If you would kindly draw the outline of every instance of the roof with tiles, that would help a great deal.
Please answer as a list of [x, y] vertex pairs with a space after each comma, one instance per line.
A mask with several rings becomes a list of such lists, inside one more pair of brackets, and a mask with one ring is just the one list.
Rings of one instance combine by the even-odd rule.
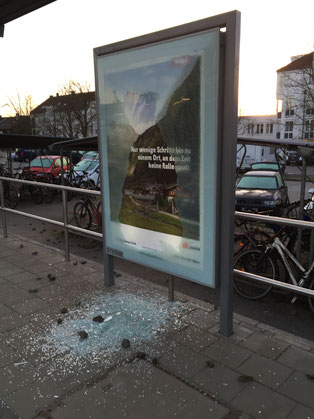
[[84, 109], [86, 102], [95, 102], [95, 93], [93, 90], [92, 92], [76, 93], [71, 94], [67, 95], [61, 95], [57, 94], [56, 96], [51, 96], [39, 105], [34, 109], [32, 110], [31, 115], [38, 114], [45, 112], [47, 108], [51, 107], [56, 110], [59, 110], [62, 106], [66, 105], [70, 105], [75, 103], [75, 107], [80, 107]]
[[285, 66], [277, 70], [277, 72], [293, 71], [306, 69], [309, 68], [314, 68], [314, 51], [310, 53], [305, 55], [304, 55]]

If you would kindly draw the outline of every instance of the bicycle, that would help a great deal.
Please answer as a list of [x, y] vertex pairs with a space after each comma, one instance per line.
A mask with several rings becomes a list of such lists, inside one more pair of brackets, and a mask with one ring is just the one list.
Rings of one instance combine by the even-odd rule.
[[78, 201], [75, 205], [73, 209], [73, 218], [75, 218], [77, 225], [82, 228], [89, 229], [91, 228], [93, 224], [92, 222], [94, 217], [96, 222], [96, 226], [100, 229], [102, 225], [101, 202], [100, 200], [96, 205], [93, 201], [91, 197], [85, 197]]
[[[314, 260], [308, 270], [304, 267], [288, 249], [277, 236], [272, 243], [267, 245], [265, 249], [251, 249], [239, 254], [234, 263], [234, 269], [244, 272], [248, 272], [271, 279], [278, 280], [279, 278], [278, 272], [279, 272], [277, 263], [272, 252], [274, 251], [278, 254], [284, 265], [288, 274], [290, 281], [296, 286], [307, 288], [313, 291], [314, 287], [314, 277], [312, 273], [314, 269]], [[233, 285], [237, 293], [243, 297], [252, 300], [256, 300], [264, 297], [272, 290], [273, 286], [269, 284], [256, 280], [239, 278], [235, 272]], [[307, 300], [311, 311], [314, 313], [314, 297], [308, 296]], [[298, 275], [294, 273], [289, 263], [288, 257], [297, 271]], [[297, 297], [293, 297], [291, 301], [293, 303], [296, 301]]]

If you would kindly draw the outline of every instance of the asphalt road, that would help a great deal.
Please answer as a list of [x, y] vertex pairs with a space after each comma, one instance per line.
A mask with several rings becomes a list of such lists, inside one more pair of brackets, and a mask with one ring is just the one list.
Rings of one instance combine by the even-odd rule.
[[[301, 297], [292, 305], [290, 301], [292, 296], [283, 295], [273, 292], [262, 300], [254, 302], [248, 301], [234, 294], [234, 310], [239, 313], [311, 340], [314, 340], [314, 329], [312, 325], [314, 315], [308, 308], [305, 298]], [[46, 223], [14, 214], [7, 214], [8, 233], [12, 235], [24, 237], [58, 249], [65, 250], [63, 229]], [[103, 251], [101, 242], [84, 237], [70, 234], [70, 253], [103, 263]], [[167, 286], [170, 275], [121, 259], [115, 258], [115, 268], [161, 285]], [[175, 278], [175, 288], [189, 296], [219, 305], [219, 293], [217, 289], [213, 289], [179, 278]], [[17, 209], [24, 212], [39, 215], [61, 221], [62, 217], [62, 207], [61, 202], [55, 201], [51, 204], [37, 205], [28, 200], [19, 203]], [[71, 200], [69, 204], [69, 219], [73, 218], [72, 209], [75, 201]], [[0, 220], [0, 234], [2, 234], [2, 225]]]

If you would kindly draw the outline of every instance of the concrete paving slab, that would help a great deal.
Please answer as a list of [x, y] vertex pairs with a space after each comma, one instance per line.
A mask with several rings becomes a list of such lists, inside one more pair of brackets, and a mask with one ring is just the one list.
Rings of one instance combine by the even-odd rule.
[[14, 249], [10, 249], [4, 246], [1, 246], [0, 249], [0, 259], [3, 259], [9, 256], [15, 255], [16, 251]]
[[22, 267], [26, 267], [32, 264], [34, 264], [38, 262], [38, 260], [33, 257], [31, 257], [28, 255], [23, 254], [19, 253], [17, 253], [14, 255], [6, 258], [6, 261], [17, 266]]
[[29, 279], [19, 283], [18, 286], [23, 289], [27, 291], [28, 291], [31, 289], [36, 289], [38, 290], [44, 287], [50, 286], [52, 284], [51, 283], [46, 277], [45, 280], [41, 279], [38, 278], [41, 278], [37, 275], [30, 279]]
[[5, 305], [1, 303], [0, 306], [0, 316], [5, 315], [3, 314], [8, 314], [13, 312], [12, 309]]
[[95, 418], [111, 417], [110, 419], [127, 417], [128, 419], [151, 418], [166, 419], [177, 417], [184, 419], [189, 419], [197, 413], [199, 419], [212, 417], [217, 419], [225, 417], [229, 413], [228, 409], [178, 380], [143, 361], [139, 361], [133, 364], [124, 365], [109, 374], [108, 378], [98, 383], [96, 388], [86, 389], [64, 401], [65, 405], [50, 413], [53, 419], [68, 419], [77, 418], [78, 414], [88, 418], [91, 411], [96, 412]]
[[215, 342], [220, 338], [204, 331], [193, 325], [189, 325], [189, 326], [178, 332], [174, 335], [174, 339], [178, 342], [187, 347], [197, 352], [200, 352]]
[[191, 378], [192, 382], [204, 389], [213, 397], [219, 400], [222, 400], [226, 402], [230, 402], [234, 397], [248, 385], [248, 383], [244, 383], [239, 380], [240, 375], [229, 368], [223, 366], [219, 364], [213, 364], [213, 367], [208, 367], [204, 369], [193, 377]]
[[35, 299], [26, 300], [10, 306], [14, 311], [24, 316], [24, 315], [28, 315], [34, 313], [47, 309], [47, 306], [49, 303], [38, 298], [33, 298]]
[[20, 419], [31, 419], [47, 405], [45, 404], [51, 403], [55, 399], [56, 401], [62, 392], [60, 388], [54, 383], [48, 380], [43, 381], [45, 382], [38, 381], [30, 384], [3, 398], [6, 403], [13, 409]]
[[277, 360], [281, 363], [306, 374], [314, 374], [314, 354], [312, 353], [296, 347], [290, 346]]
[[200, 354], [185, 347], [181, 347], [177, 346], [174, 350], [167, 353], [162, 356], [159, 360], [160, 365], [165, 368], [169, 371], [182, 378], [190, 378], [206, 367], [207, 357]]
[[7, 395], [14, 392], [19, 389], [25, 386], [30, 384], [35, 381], [35, 371], [33, 367], [25, 360], [21, 360], [1, 368], [0, 369], [0, 381], [2, 384], [0, 387], [0, 397], [2, 398]]
[[17, 287], [12, 290], [0, 294], [0, 302], [5, 304], [8, 306], [31, 299], [35, 298], [35, 296], [34, 295], [19, 287]]
[[312, 409], [314, 409], [314, 375], [313, 378], [309, 378], [307, 375], [300, 372], [296, 372], [296, 373], [290, 376], [289, 378], [282, 386], [279, 390], [281, 393], [303, 404]]
[[272, 359], [276, 359], [281, 354], [288, 348], [289, 344], [284, 342], [268, 336], [262, 333], [254, 333], [242, 342], [241, 341], [240, 346], [251, 350], [258, 353], [263, 356]]
[[36, 294], [38, 297], [44, 300], [55, 299], [58, 295], [62, 295], [64, 292], [64, 288], [58, 285], [56, 281], [53, 281], [53, 285], [50, 281], [50, 283], [48, 286], [40, 288]]
[[240, 410], [250, 414], [255, 418], [270, 419], [268, 418], [286, 419], [295, 407], [297, 404], [288, 398], [281, 395], [276, 392], [256, 383], [253, 383], [249, 385], [232, 400], [232, 405]]
[[4, 280], [0, 285], [0, 293], [3, 294], [9, 291], [15, 290], [19, 289], [18, 286], [17, 286], [10, 282], [6, 280]]
[[56, 255], [52, 253], [53, 254], [48, 254], [47, 257], [41, 258], [42, 262], [46, 263], [50, 265], [57, 265], [61, 263], [65, 262], [65, 257], [61, 255]]
[[1, 273], [1, 276], [5, 278], [6, 277], [14, 274], [23, 272], [24, 269], [12, 264], [7, 263], [3, 263], [3, 264], [0, 269]]
[[255, 381], [261, 383], [266, 386], [274, 389], [278, 389], [285, 380], [291, 375], [293, 371], [289, 368], [279, 363], [264, 357], [258, 354], [254, 354], [237, 369], [238, 372], [244, 375], [253, 377]]
[[287, 418], [288, 419], [314, 419], [314, 410], [308, 408], [301, 405], [297, 405], [289, 415]]
[[10, 281], [11, 283], [18, 284], [27, 280], [35, 279], [37, 276], [37, 275], [27, 271], [23, 271], [16, 274], [6, 276], [6, 280]]
[[69, 273], [79, 277], [91, 274], [95, 272], [95, 269], [92, 268], [85, 265], [80, 262], [76, 265], [74, 265], [70, 263], [65, 262], [58, 265], [59, 269], [63, 269]]
[[1, 419], [20, 419], [15, 413], [12, 409], [10, 409], [4, 401], [0, 399], [0, 415]]
[[21, 358], [21, 356], [17, 351], [13, 351], [12, 348], [0, 340], [0, 368], [4, 368], [7, 365], [11, 364]]
[[26, 269], [28, 271], [32, 273], [39, 274], [43, 274], [41, 273], [49, 271], [50, 268], [48, 264], [37, 261], [37, 263], [32, 265], [27, 266]]
[[[196, 309], [191, 313], [188, 314], [186, 318], [186, 323], [187, 322], [196, 326], [202, 329], [207, 330], [211, 328], [211, 327], [219, 322], [220, 314], [219, 315], [219, 310], [215, 310], [209, 311], [200, 309]], [[183, 316], [183, 321], [185, 321], [185, 320]]]
[[18, 328], [23, 325], [29, 321], [25, 317], [15, 312], [5, 314], [1, 316], [0, 327], [0, 333], [3, 333], [13, 329]]
[[205, 349], [202, 353], [203, 355], [208, 357], [211, 359], [231, 368], [235, 369], [245, 361], [252, 355], [252, 352], [239, 346], [227, 339], [222, 338], [209, 347]]

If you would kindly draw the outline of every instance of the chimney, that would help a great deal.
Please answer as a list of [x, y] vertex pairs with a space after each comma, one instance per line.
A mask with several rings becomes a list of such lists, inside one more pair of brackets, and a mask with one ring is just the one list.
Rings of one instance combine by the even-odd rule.
[[303, 57], [304, 55], [305, 54], [301, 55], [293, 56], [291, 58], [291, 62], [293, 62]]

